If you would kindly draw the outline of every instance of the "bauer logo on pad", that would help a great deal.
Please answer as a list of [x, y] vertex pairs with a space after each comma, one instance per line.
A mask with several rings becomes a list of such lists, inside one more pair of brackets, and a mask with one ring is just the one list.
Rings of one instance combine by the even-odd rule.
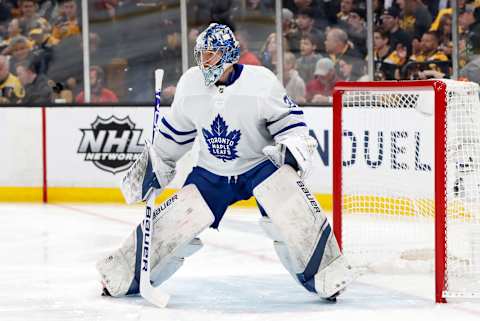
[[140, 155], [142, 152], [144, 145], [140, 143], [143, 130], [135, 128], [135, 124], [128, 116], [122, 119], [112, 116], [106, 119], [98, 116], [95, 121], [91, 124], [91, 128], [80, 129], [83, 135], [77, 153], [85, 155], [84, 161], [92, 161], [94, 165], [100, 169], [115, 174], [127, 170]]

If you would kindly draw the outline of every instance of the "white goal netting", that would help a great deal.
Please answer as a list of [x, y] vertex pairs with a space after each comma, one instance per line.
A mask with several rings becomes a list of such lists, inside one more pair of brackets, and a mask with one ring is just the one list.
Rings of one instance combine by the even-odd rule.
[[[435, 140], [440, 138], [435, 133], [435, 115], [443, 101], [435, 101], [437, 86], [402, 86], [402, 82], [378, 88], [353, 88], [344, 90], [342, 96], [342, 225], [343, 252], [358, 269], [387, 273], [418, 272], [435, 271], [434, 258], [438, 252], [435, 248], [435, 230], [439, 228], [435, 223], [435, 205], [444, 202], [446, 206], [445, 220], [446, 246], [445, 261], [445, 285], [442, 292], [444, 297], [465, 296], [470, 297], [480, 296], [480, 105], [478, 84], [453, 81], [441, 81], [447, 86], [439, 86], [440, 90], [446, 90], [446, 122], [440, 125], [445, 129], [446, 144], [445, 173], [435, 176]], [[435, 191], [435, 184], [446, 190], [446, 200], [439, 199]]]

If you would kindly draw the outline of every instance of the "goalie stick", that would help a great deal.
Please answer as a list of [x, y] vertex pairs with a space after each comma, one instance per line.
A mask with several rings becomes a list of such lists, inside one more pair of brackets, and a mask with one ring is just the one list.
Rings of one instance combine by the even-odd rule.
[[[140, 295], [153, 305], [164, 308], [168, 303], [170, 296], [160, 289], [153, 286], [150, 279], [151, 269], [151, 246], [154, 232], [153, 213], [155, 199], [157, 195], [157, 191], [152, 191], [147, 197], [145, 209], [145, 215], [143, 225], [142, 255], [140, 279]], [[158, 68], [155, 72], [155, 103], [152, 134], [152, 145], [155, 136], [156, 126], [160, 113], [160, 99], [164, 70]]]

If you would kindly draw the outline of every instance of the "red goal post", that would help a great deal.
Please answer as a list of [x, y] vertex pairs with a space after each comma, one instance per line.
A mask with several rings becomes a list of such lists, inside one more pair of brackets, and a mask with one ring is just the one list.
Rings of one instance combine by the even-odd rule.
[[[402, 258], [412, 253], [418, 253], [414, 239], [431, 233], [432, 258], [434, 262], [436, 302], [446, 302], [446, 297], [478, 297], [480, 293], [480, 205], [479, 171], [480, 167], [480, 116], [479, 89], [477, 84], [448, 80], [425, 80], [427, 81], [338, 82], [333, 93], [333, 227], [335, 235], [346, 256], [354, 259], [357, 254], [360, 266], [367, 269], [370, 263], [365, 258], [372, 252], [372, 261], [382, 253], [393, 255], [397, 250]], [[455, 239], [461, 228], [466, 226], [471, 239], [457, 244]], [[471, 181], [474, 174], [476, 182], [461, 194], [457, 185], [458, 180]], [[457, 281], [461, 274], [466, 274], [479, 282], [472, 287]], [[431, 241], [425, 238], [420, 250]], [[426, 157], [430, 162], [421, 163], [421, 157]], [[372, 162], [372, 153], [378, 157]], [[404, 243], [413, 243], [400, 249]], [[409, 234], [413, 228], [417, 234]]]

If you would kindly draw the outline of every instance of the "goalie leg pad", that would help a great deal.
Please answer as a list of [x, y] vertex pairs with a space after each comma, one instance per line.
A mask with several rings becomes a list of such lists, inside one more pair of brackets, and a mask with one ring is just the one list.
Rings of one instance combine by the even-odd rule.
[[156, 286], [161, 284], [168, 279], [183, 265], [185, 258], [192, 255], [198, 251], [204, 246], [200, 238], [196, 237], [185, 246], [176, 251], [174, 255], [164, 264], [159, 264], [152, 270], [151, 275], [151, 279], [155, 281], [152, 283]]
[[275, 249], [282, 263], [298, 282], [309, 291], [316, 293], [322, 297], [327, 298], [344, 289], [353, 279], [350, 266], [345, 262], [327, 219], [316, 200], [295, 172], [290, 166], [284, 165], [254, 189], [254, 194], [257, 200], [267, 213], [270, 218], [274, 228], [268, 228], [268, 224], [262, 223], [262, 228], [269, 230], [266, 234], [274, 239]]
[[[154, 232], [152, 238], [151, 259], [152, 281], [159, 284], [159, 281], [166, 279], [181, 266], [184, 257], [192, 254], [201, 248], [202, 244], [196, 236], [213, 223], [214, 217], [195, 185], [187, 185], [178, 192], [155, 209], [153, 216]], [[111, 254], [97, 262], [97, 268], [102, 278], [102, 282], [110, 294], [116, 297], [124, 295], [138, 293], [139, 289], [140, 271], [142, 267], [142, 243], [143, 237], [142, 224], [140, 224], [125, 241], [122, 246]], [[154, 277], [160, 278], [157, 281]]]
[[301, 266], [298, 266], [298, 262], [293, 261], [288, 251], [288, 249], [279, 232], [269, 217], [262, 217], [260, 220], [260, 225], [263, 230], [269, 238], [273, 241], [274, 249], [282, 264], [286, 267], [287, 271], [291, 274], [294, 279], [298, 279], [294, 271], [298, 271], [301, 270]]

